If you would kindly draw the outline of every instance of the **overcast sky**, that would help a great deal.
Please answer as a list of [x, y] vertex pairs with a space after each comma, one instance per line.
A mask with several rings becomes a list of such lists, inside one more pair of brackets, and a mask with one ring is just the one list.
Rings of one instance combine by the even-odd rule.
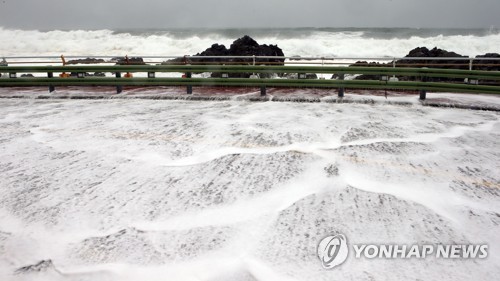
[[187, 1], [179, 0], [43, 0], [0, 0], [0, 26], [11, 28], [36, 29], [83, 29], [124, 28], [179, 28], [202, 27], [212, 28], [255, 27], [410, 27], [425, 28], [429, 27], [460, 28], [479, 28], [500, 27], [500, 0], [304, 0], [300, 1], [290, 0], [191, 0]]

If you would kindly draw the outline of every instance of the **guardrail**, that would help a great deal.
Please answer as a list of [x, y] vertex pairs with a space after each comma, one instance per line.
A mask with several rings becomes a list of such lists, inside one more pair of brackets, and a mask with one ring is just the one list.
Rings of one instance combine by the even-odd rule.
[[[493, 61], [495, 61], [495, 66], [500, 66], [500, 58], [490, 57], [392, 57], [320, 57], [278, 56], [186, 56], [146, 56], [137, 55], [127, 57], [131, 57], [144, 59], [146, 63], [153, 64], [160, 64], [172, 59], [182, 59], [184, 63], [195, 64], [204, 64], [197, 60], [215, 59], [219, 63], [223, 64], [242, 63], [231, 61], [234, 59], [241, 59], [253, 63], [253, 65], [261, 63], [259, 60], [280, 60], [279, 64], [292, 65], [296, 64], [305, 65], [309, 64], [320, 65], [349, 65], [358, 61], [377, 62], [386, 62], [394, 67], [399, 66], [432, 66], [433, 64], [424, 61], [457, 61], [453, 64], [445, 64], [441, 63], [433, 65], [440, 66], [468, 66], [470, 71], [475, 66], [491, 66]], [[2, 58], [12, 64], [56, 64], [61, 63], [61, 56], [8, 56]], [[114, 63], [119, 59], [126, 58], [122, 56], [99, 56], [89, 55], [85, 56], [65, 56], [66, 59], [79, 59], [81, 60], [90, 59], [92, 64], [101, 63]], [[403, 61], [423, 62], [421, 63], [414, 63], [408, 64]], [[100, 62], [94, 61], [100, 59], [104, 60]], [[489, 63], [484, 64], [485, 60]], [[269, 62], [266, 64], [274, 64]]]
[[[262, 96], [266, 94], [266, 87], [296, 87], [337, 88], [339, 97], [344, 97], [344, 89], [379, 89], [412, 90], [420, 91], [420, 98], [425, 100], [427, 91], [437, 91], [496, 94], [500, 94], [500, 85], [479, 85], [481, 80], [494, 81], [500, 81], [500, 71], [463, 70], [455, 69], [390, 67], [337, 66], [241, 65], [149, 65], [74, 65], [52, 66], [28, 65], [0, 66], [0, 73], [8, 73], [8, 78], [0, 78], [0, 87], [35, 87], [44, 86], [49, 87], [49, 91], [54, 91], [55, 87], [66, 86], [116, 86], [119, 94], [125, 86], [186, 86], [188, 95], [192, 93], [192, 86], [227, 86], [260, 87]], [[276, 78], [272, 79], [261, 79], [254, 75], [250, 78], [227, 78], [229, 73], [267, 74], [272, 73], [297, 73], [299, 78], [293, 79]], [[380, 76], [380, 80], [345, 80], [345, 74], [359, 74]], [[338, 79], [302, 79], [307, 73], [322, 74], [336, 74]], [[192, 73], [202, 73], [204, 72], [221, 73], [223, 78], [192, 78]], [[440, 78], [465, 79], [468, 83], [434, 82], [428, 82], [429, 78]], [[185, 73], [184, 78], [164, 78], [156, 77], [156, 73]], [[98, 72], [115, 73], [115, 77], [85, 77], [87, 72]], [[147, 78], [130, 78], [122, 77], [121, 73], [137, 73], [140, 72], [147, 73]], [[46, 77], [18, 77], [17, 73], [46, 73]], [[54, 77], [54, 73], [74, 73], [77, 77]], [[390, 77], [412, 77], [415, 81], [400, 81]], [[430, 60], [435, 58], [426, 58]]]

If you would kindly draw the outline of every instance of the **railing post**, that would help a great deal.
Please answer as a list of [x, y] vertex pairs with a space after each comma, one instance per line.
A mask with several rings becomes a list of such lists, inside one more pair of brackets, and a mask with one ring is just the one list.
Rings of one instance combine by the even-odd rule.
[[[193, 90], [192, 85], [187, 85], [187, 94], [192, 94], [193, 92]], [[189, 79], [192, 77], [192, 73], [191, 72], [187, 72], [186, 74], [186, 78]]]
[[427, 90], [423, 89], [421, 90], [420, 91], [420, 95], [419, 99], [421, 100], [425, 100], [426, 98], [426, 91]]
[[[0, 62], [0, 66], [8, 66], [8, 64], [5, 58], [2, 58], [2, 61]], [[0, 73], [0, 77], [2, 77], [2, 73]]]
[[[121, 86], [116, 86], [116, 90], [117, 94], [118, 94], [122, 93], [123, 89], [123, 87]], [[115, 74], [116, 78], [121, 78], [121, 72], [116, 72]]]
[[[469, 64], [469, 71], [472, 71], [473, 67], [473, 60], [475, 59], [471, 58], [470, 57]], [[464, 81], [464, 83], [469, 84], [471, 84], [471, 79], [469, 78], [465, 78]]]
[[[53, 85], [49, 85], [49, 93], [51, 93], [55, 91], [55, 87]], [[47, 75], [48, 78], [53, 78], [53, 72], [48, 72]]]
[[[395, 74], [392, 76], [392, 80], [390, 79], [387, 80], [389, 81], [398, 81], [398, 80]], [[392, 66], [393, 64], [393, 69], [397, 68], [396, 67], [396, 58], [394, 58], [393, 61]]]
[[[420, 100], [425, 100], [426, 98], [426, 91], [425, 89], [421, 89], [419, 92], [420, 96], [419, 97]], [[421, 77], [421, 82], [427, 82], [428, 78], [424, 75], [422, 76]], [[427, 69], [427, 67], [422, 67], [422, 69]]]
[[[344, 96], [344, 90], [345, 92], [344, 86], [343, 88], [342, 86], [338, 88], [338, 96], [339, 98], [343, 98]], [[346, 74], [343, 73], [339, 74], [339, 80], [343, 80], [342, 81], [345, 79], [345, 75]]]
[[262, 96], [266, 96], [266, 90], [267, 92], [266, 85], [261, 85], [260, 88], [260, 95]]

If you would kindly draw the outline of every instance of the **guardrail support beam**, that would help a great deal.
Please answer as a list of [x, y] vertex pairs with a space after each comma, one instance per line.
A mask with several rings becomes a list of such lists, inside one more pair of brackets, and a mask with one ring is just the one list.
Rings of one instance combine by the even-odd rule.
[[[187, 85], [187, 94], [191, 94], [193, 93], [193, 89], [192, 85]], [[187, 72], [185, 76], [188, 80], [189, 79], [192, 77], [192, 73], [191, 72]]]
[[426, 90], [420, 90], [420, 95], [419, 99], [421, 100], [425, 100], [426, 98]]
[[[344, 97], [344, 93], [345, 91], [344, 87], [340, 87], [339, 89], [338, 87], [338, 96], [339, 98], [343, 98]], [[345, 76], [345, 75], [346, 74], [342, 73], [340, 74], [339, 75], [339, 80], [344, 80]]]
[[267, 90], [265, 85], [261, 85], [260, 88], [260, 95], [262, 96], [266, 96], [266, 94]]
[[[0, 79], [0, 87], [20, 87], [27, 86], [49, 88], [49, 92], [53, 87], [70, 86], [99, 86], [116, 87], [117, 93], [122, 93], [123, 87], [134, 86], [166, 86], [187, 87], [187, 92], [192, 94], [192, 87], [199, 86], [237, 86], [260, 88], [263, 84], [267, 87], [297, 87], [327, 88], [338, 90], [339, 99], [343, 97], [345, 89], [384, 89], [388, 87], [403, 90], [419, 91], [421, 100], [426, 98], [426, 91], [439, 92], [460, 92], [500, 94], [500, 86], [498, 82], [489, 83], [490, 80], [500, 81], [500, 72], [496, 71], [423, 68], [363, 67], [324, 67], [302, 66], [253, 66], [189, 65], [130, 65], [96, 66], [0, 66], [0, 72], [9, 74], [10, 79]], [[330, 73], [339, 75], [336, 80], [313, 79], [265, 79], [260, 81], [254, 78], [233, 78], [229, 79], [211, 78], [187, 78], [189, 73], [204, 73], [202, 72], [231, 73]], [[389, 81], [388, 85], [374, 80], [346, 80], [344, 74], [361, 74], [390, 77], [392, 75], [415, 77], [420, 81]], [[184, 78], [132, 78], [126, 79], [122, 78], [122, 73], [132, 73], [141, 72], [145, 73], [154, 72], [185, 73]], [[110, 72], [115, 74], [117, 78], [98, 78], [94, 77], [76, 78], [75, 73], [83, 74], [89, 72]], [[18, 73], [44, 73], [45, 77], [29, 77], [16, 78]], [[454, 83], [448, 78], [457, 79], [467, 78], [468, 83]], [[67, 75], [50, 78], [48, 73], [62, 73]], [[476, 85], [482, 81], [488, 81], [487, 85]], [[433, 77], [440, 77], [446, 79], [437, 79]], [[69, 72], [74, 75], [69, 77]]]
[[[428, 92], [424, 89], [421, 89], [419, 93], [420, 93], [419, 99], [421, 100], [425, 100], [426, 98], [426, 92]], [[427, 82], [427, 80], [428, 80], [426, 76], [422, 76], [421, 81], [423, 82]]]
[[[116, 86], [116, 90], [117, 94], [118, 94], [122, 93], [123, 89], [123, 86]], [[121, 72], [116, 72], [115, 75], [116, 78], [121, 78]]]
[[[55, 86], [51, 85], [49, 85], [49, 93], [51, 93], [55, 91]], [[53, 78], [53, 72], [48, 72], [47, 75], [48, 78]]]

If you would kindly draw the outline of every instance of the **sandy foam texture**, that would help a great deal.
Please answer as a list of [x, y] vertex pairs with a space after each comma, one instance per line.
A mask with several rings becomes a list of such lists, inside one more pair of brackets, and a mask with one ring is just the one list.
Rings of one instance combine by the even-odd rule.
[[[363, 280], [493, 280], [499, 273], [500, 181], [498, 171], [500, 155], [500, 121], [498, 112], [476, 111], [411, 106], [351, 104], [225, 101], [205, 102], [139, 100], [47, 100], [1, 99], [0, 127], [0, 275], [2, 280]], [[415, 260], [356, 259], [351, 255], [345, 264], [332, 271], [323, 270], [316, 254], [316, 245], [329, 232], [343, 232], [351, 243], [428, 244], [451, 243], [488, 243], [490, 256], [484, 260]]]

